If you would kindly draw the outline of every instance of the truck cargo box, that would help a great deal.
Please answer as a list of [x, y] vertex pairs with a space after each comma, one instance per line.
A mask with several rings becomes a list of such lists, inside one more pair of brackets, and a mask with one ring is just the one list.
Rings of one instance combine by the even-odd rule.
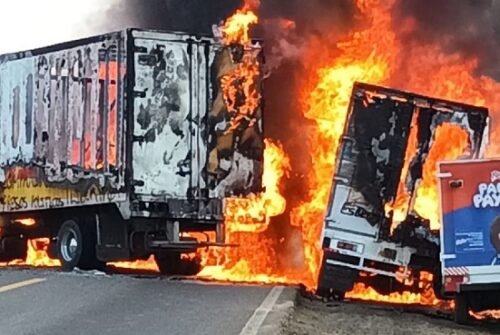
[[[227, 196], [260, 192], [263, 154], [262, 113], [259, 99], [256, 109], [242, 116], [226, 107], [227, 98], [221, 88], [221, 83], [238, 65], [238, 48], [221, 46], [212, 39], [185, 34], [130, 29], [40, 49], [0, 56], [0, 212], [8, 213], [111, 203], [119, 203], [123, 216], [159, 216], [213, 220], [222, 220], [222, 199]], [[236, 107], [245, 102], [245, 94], [235, 81], [230, 83], [238, 93]], [[257, 75], [253, 89], [260, 97], [261, 81]], [[251, 51], [257, 60], [261, 55], [258, 42]]]

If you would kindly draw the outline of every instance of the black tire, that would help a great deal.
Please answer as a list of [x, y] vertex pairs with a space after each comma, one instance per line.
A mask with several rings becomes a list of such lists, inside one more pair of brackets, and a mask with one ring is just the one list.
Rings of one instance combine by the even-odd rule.
[[68, 220], [63, 223], [58, 232], [57, 245], [57, 250], [61, 265], [63, 271], [72, 271], [80, 262], [83, 250], [83, 237], [79, 225], [73, 220]]
[[83, 223], [79, 223], [74, 219], [66, 220], [60, 228], [57, 240], [57, 251], [62, 267], [62, 271], [71, 271], [76, 267], [77, 267], [83, 270], [102, 269], [104, 267], [104, 263], [100, 262], [96, 256], [96, 234], [95, 222], [92, 217], [88, 216]]
[[344, 301], [346, 292], [338, 291], [334, 290], [324, 287], [318, 287], [316, 291], [316, 295], [322, 298], [327, 301], [332, 301], [330, 300], [339, 301]]
[[455, 307], [454, 316], [455, 322], [462, 325], [466, 325], [470, 324], [471, 318], [470, 320], [469, 311], [469, 305], [467, 295], [464, 293], [457, 293], [454, 300], [455, 302]]
[[326, 299], [330, 299], [331, 295], [330, 289], [326, 287], [320, 286], [318, 286], [316, 290], [316, 295], [322, 298]]
[[186, 276], [191, 275], [195, 275], [201, 271], [201, 266], [199, 260], [182, 259], [181, 253], [175, 252], [166, 252], [168, 253], [155, 254], [155, 261], [161, 274], [164, 275], [182, 275]]

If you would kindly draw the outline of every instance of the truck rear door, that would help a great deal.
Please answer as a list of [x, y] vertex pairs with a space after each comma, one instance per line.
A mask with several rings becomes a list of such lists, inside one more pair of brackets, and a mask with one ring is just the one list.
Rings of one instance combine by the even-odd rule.
[[135, 83], [133, 88], [134, 100], [132, 163], [133, 176], [136, 194], [155, 198], [185, 199], [202, 187], [201, 170], [206, 160], [206, 147], [201, 138], [203, 119], [207, 114], [209, 100], [208, 93], [209, 60], [211, 56], [210, 43], [193, 40], [189, 35], [132, 30], [132, 35], [134, 46], [134, 69]]
[[467, 161], [445, 162], [440, 164], [439, 169], [441, 196], [442, 227], [441, 232], [441, 251], [442, 271], [446, 292], [457, 292], [461, 283], [469, 285], [491, 283], [500, 283], [500, 160], [480, 160], [476, 161]]

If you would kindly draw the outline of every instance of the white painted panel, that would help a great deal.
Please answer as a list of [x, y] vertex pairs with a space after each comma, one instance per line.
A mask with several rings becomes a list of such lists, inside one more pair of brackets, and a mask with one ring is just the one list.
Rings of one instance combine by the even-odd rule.
[[[26, 59], [11, 61], [0, 65], [0, 76], [1, 80], [0, 89], [1, 98], [0, 109], [0, 127], [1, 131], [0, 140], [0, 164], [5, 165], [15, 161], [26, 162], [30, 160], [33, 154], [33, 148], [31, 143], [26, 144], [26, 117], [27, 107], [33, 106], [32, 102], [28, 104], [27, 98], [33, 97], [32, 92], [27, 92], [28, 77], [34, 73], [34, 64], [33, 59], [26, 58]], [[14, 108], [17, 114], [14, 116]]]
[[136, 98], [134, 102], [134, 135], [144, 141], [133, 143], [133, 159], [134, 179], [142, 182], [143, 186], [136, 187], [136, 192], [140, 194], [161, 195], [172, 197], [183, 198], [187, 197], [191, 177], [190, 130], [190, 82], [189, 73], [190, 61], [187, 48], [187, 43], [152, 40], [136, 39], [135, 45], [144, 48], [148, 51], [135, 54], [136, 92], [145, 92], [145, 98]]

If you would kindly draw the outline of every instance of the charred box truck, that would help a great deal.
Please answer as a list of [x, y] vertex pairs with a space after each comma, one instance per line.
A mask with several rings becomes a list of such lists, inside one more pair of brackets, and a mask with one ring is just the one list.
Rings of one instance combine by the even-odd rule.
[[[58, 255], [64, 269], [97, 267], [108, 261], [141, 259], [154, 255], [161, 272], [174, 273], [181, 269], [182, 255], [201, 247], [225, 245], [223, 199], [229, 196], [241, 196], [261, 190], [263, 151], [262, 116], [260, 94], [262, 80], [256, 76], [251, 98], [258, 101], [252, 109], [240, 114], [239, 107], [244, 105], [249, 89], [243, 89], [235, 71], [245, 53], [251, 53], [257, 67], [263, 62], [259, 43], [244, 48], [238, 45], [222, 46], [210, 38], [174, 33], [131, 29], [39, 49], [0, 56], [0, 262], [26, 256], [27, 238], [50, 237], [53, 255]], [[194, 238], [192, 232], [204, 232], [207, 238]]]
[[[487, 142], [488, 128], [488, 113], [487, 109], [360, 83], [355, 83], [353, 90], [344, 132], [339, 145], [330, 199], [326, 213], [321, 241], [324, 255], [320, 271], [317, 290], [320, 295], [333, 295], [341, 298], [358, 280], [367, 283], [383, 294], [399, 291], [420, 291], [422, 274], [431, 273], [435, 279], [426, 284], [433, 285], [437, 296], [445, 298], [442, 283], [440, 259], [440, 232], [431, 229], [429, 219], [416, 212], [413, 207], [419, 184], [423, 177], [424, 166], [437, 141], [436, 132], [444, 125], [451, 125], [461, 128], [467, 137], [467, 148], [463, 154], [467, 158], [480, 158]], [[397, 205], [407, 209], [402, 218], [395, 218], [393, 210], [395, 199], [404, 199]], [[450, 261], [445, 254], [445, 264]]]

